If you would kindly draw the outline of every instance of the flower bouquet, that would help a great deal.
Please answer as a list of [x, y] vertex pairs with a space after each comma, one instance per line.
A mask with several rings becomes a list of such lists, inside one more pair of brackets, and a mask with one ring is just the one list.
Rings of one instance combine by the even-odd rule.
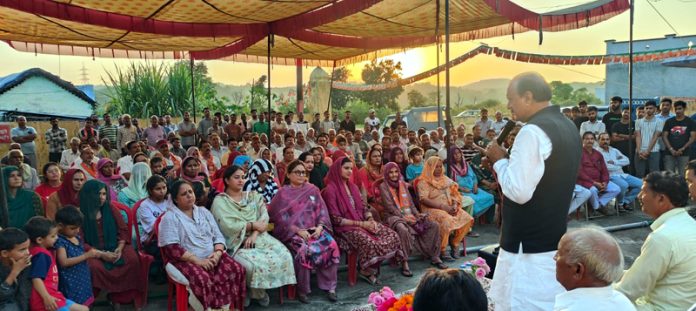
[[380, 291], [371, 293], [369, 296], [368, 301], [373, 307], [374, 305], [374, 310], [379, 311], [412, 311], [413, 299], [413, 294], [407, 293], [408, 294], [403, 294], [398, 298], [390, 288], [385, 286]]
[[478, 280], [482, 280], [491, 270], [484, 259], [478, 256], [476, 259], [466, 262], [459, 267], [475, 276]]

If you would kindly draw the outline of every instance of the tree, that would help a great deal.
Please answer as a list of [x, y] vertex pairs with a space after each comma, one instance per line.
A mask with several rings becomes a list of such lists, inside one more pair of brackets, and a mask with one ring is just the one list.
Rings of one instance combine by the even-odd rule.
[[552, 88], [552, 103], [556, 105], [564, 106], [568, 106], [575, 105], [582, 100], [586, 101], [590, 105], [599, 105], [603, 102], [593, 94], [589, 92], [586, 88], [580, 88], [576, 90], [569, 84], [564, 83], [560, 81], [552, 81], [550, 84]]
[[418, 91], [414, 89], [407, 93], [407, 94], [409, 105], [410, 108], [417, 107], [423, 107], [427, 105], [428, 101], [428, 100], [423, 94]]
[[500, 105], [502, 103], [498, 100], [494, 99], [487, 99], [477, 104], [478, 109], [482, 108], [486, 108], [488, 109], [496, 107]]
[[[331, 89], [331, 104], [334, 111], [342, 110], [346, 107], [348, 103], [353, 97], [353, 95], [351, 91], [342, 90], [338, 89]], [[333, 70], [333, 81], [346, 82], [351, 75], [350, 70], [344, 67], [340, 67]]]
[[[364, 66], [361, 77], [365, 84], [381, 84], [395, 82], [401, 77], [401, 63], [388, 59], [378, 62], [374, 60]], [[356, 92], [355, 96], [363, 101], [379, 107], [387, 107], [393, 110], [398, 110], [398, 105], [397, 98], [403, 91], [403, 86], [399, 86], [382, 90]]]

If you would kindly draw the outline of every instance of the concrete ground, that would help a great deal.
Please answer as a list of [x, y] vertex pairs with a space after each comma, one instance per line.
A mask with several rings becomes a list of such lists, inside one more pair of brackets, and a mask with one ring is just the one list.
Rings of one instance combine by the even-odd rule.
[[[410, 262], [411, 269], [414, 275], [411, 279], [402, 276], [399, 269], [386, 266], [382, 266], [381, 286], [372, 286], [361, 280], [353, 287], [348, 286], [345, 265], [339, 271], [337, 291], [339, 302], [331, 303], [326, 299], [326, 295], [313, 284], [314, 291], [310, 296], [311, 304], [305, 304], [285, 299], [283, 305], [279, 304], [278, 290], [269, 291], [271, 298], [271, 305], [265, 309], [254, 302], [247, 310], [255, 311], [260, 310], [274, 311], [279, 310], [314, 310], [329, 311], [348, 310], [366, 303], [368, 295], [386, 285], [391, 287], [397, 293], [416, 287], [421, 276], [430, 267], [429, 262], [418, 259]], [[614, 232], [613, 236], [617, 239], [622, 249], [627, 267], [629, 267], [640, 253], [640, 248], [650, 231], [649, 227], [640, 228]], [[618, 216], [614, 216], [591, 219], [588, 224], [583, 218], [579, 221], [572, 219], [569, 224], [569, 228], [591, 225], [606, 227], [651, 220], [639, 210]], [[474, 231], [480, 233], [480, 238], [467, 238], [467, 246], [470, 247], [497, 243], [499, 232], [495, 225], [476, 225]], [[157, 286], [151, 285], [149, 302], [145, 310], [166, 310], [167, 306], [166, 295], [166, 286]], [[107, 310], [111, 309], [103, 297], [99, 298], [94, 310]], [[465, 261], [474, 259], [476, 254], [472, 253], [465, 258], [460, 259], [455, 263], [447, 263], [451, 267], [457, 267]], [[132, 310], [131, 306], [122, 306], [121, 310]]]

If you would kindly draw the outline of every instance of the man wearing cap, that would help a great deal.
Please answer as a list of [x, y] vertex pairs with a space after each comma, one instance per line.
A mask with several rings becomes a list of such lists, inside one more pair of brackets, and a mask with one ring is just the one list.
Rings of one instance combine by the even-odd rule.
[[63, 128], [58, 127], [58, 119], [55, 117], [51, 117], [50, 122], [52, 127], [45, 132], [45, 140], [48, 145], [49, 153], [49, 161], [57, 163], [60, 162], [61, 157], [62, 153], [66, 148], [67, 136], [67, 131]]
[[364, 123], [370, 127], [370, 131], [375, 130], [379, 130], [380, 126], [380, 122], [379, 118], [376, 117], [376, 113], [374, 109], [370, 109], [369, 112], [369, 116], [365, 118]]

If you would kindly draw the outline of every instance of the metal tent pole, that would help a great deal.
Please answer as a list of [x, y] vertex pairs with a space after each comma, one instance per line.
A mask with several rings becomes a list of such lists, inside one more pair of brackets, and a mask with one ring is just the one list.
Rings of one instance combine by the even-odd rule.
[[[439, 68], [440, 64], [440, 57], [439, 52], [440, 54], [439, 29], [440, 25], [439, 22], [440, 0], [435, 0], [436, 4], [436, 26], [435, 30], [436, 50], [436, 59], [437, 63], [436, 68]], [[437, 94], [436, 92], [437, 98], [437, 112], [438, 127], [441, 127], [442, 117], [441, 111], [440, 92], [440, 72], [438, 69], [437, 74]], [[445, 138], [440, 138], [443, 139]]]
[[271, 46], [272, 48], [274, 38], [272, 33], [269, 33], [267, 39], [267, 81], [268, 85], [267, 92], [268, 104], [267, 102], [268, 118], [268, 141], [271, 142], [273, 138], [271, 132], [271, 74]]
[[302, 65], [303, 63], [301, 57], [296, 60], [296, 113], [303, 112], [304, 108], [303, 97], [303, 91], [302, 87], [303, 83], [303, 72]]
[[[450, 36], [449, 9], [450, 5], [449, 0], [445, 0], [445, 55], [446, 73], [445, 80], [446, 88], [445, 92], [446, 102], [446, 110], [445, 112], [446, 116], [446, 120], [445, 124], [448, 129], [452, 126], [450, 99], [450, 48]], [[446, 132], [449, 134], [449, 131]]]
[[633, 152], [632, 147], [635, 142], [631, 141], [630, 136], [633, 131], [633, 125], [631, 122], [632, 111], [633, 97], [633, 40], [634, 18], [634, 12], [635, 2], [634, 0], [630, 0], [629, 37], [629, 53], [628, 76], [628, 81], [629, 87], [628, 91], [629, 113], [629, 124], [628, 128], [629, 138], [628, 151], [629, 155], [635, 156]]
[[191, 100], [192, 104], [193, 119], [194, 125], [196, 122], [196, 109], [195, 90], [194, 69], [194, 61], [193, 57], [191, 57], [189, 67], [190, 67], [191, 87], [191, 96], [192, 96]]

